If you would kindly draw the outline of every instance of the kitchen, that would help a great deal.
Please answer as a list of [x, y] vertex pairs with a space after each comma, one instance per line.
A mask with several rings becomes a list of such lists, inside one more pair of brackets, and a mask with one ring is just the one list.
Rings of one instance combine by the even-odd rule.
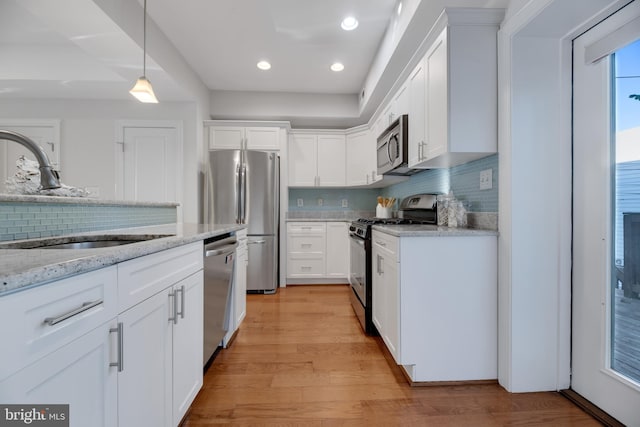
[[[501, 320], [498, 333], [498, 378], [502, 386], [513, 392], [566, 389], [569, 385], [570, 313], [568, 292], [570, 282], [571, 232], [570, 175], [567, 170], [571, 157], [567, 149], [567, 68], [560, 54], [567, 47], [560, 42], [573, 30], [606, 15], [624, 2], [591, 2], [578, 13], [562, 2], [486, 1], [484, 7], [506, 7], [498, 48], [498, 96], [501, 101], [498, 116], [499, 136], [496, 156], [473, 172], [476, 182], [480, 171], [492, 169], [495, 184], [490, 192], [498, 193], [500, 203], [488, 201], [482, 212], [498, 213], [499, 244], [498, 315]], [[203, 154], [209, 142], [203, 122], [210, 119], [231, 119], [249, 121], [288, 118], [296, 127], [321, 128], [320, 118], [328, 118], [331, 128], [350, 129], [367, 121], [396, 81], [380, 69], [370, 75], [383, 86], [369, 92], [378, 102], [369, 102], [360, 120], [357, 97], [326, 95], [316, 97], [295, 93], [285, 99], [265, 93], [245, 93], [228, 90], [210, 90], [189, 66], [178, 51], [157, 24], [150, 22], [147, 31], [149, 79], [159, 86], [168, 78], [168, 89], [179, 92], [152, 109], [123, 99], [110, 99], [110, 85], [102, 86], [105, 101], [41, 99], [35, 83], [31, 94], [1, 96], [2, 118], [47, 120], [60, 118], [62, 134], [60, 153], [60, 163], [63, 182], [90, 187], [103, 199], [123, 199], [126, 195], [114, 177], [120, 146], [114, 146], [114, 128], [126, 128], [127, 123], [116, 124], [120, 120], [181, 122], [183, 172], [177, 198], [181, 205], [180, 221], [198, 223], [200, 173], [205, 170]], [[129, 55], [131, 81], [121, 83], [126, 87], [137, 78], [140, 70], [142, 37], [141, 20], [127, 17], [142, 17], [142, 6], [125, 2], [90, 2], [70, 1], [67, 7], [77, 15], [96, 18], [79, 22], [59, 15], [34, 1], [24, 3], [57, 21], [50, 24], [70, 38], [87, 30], [83, 26], [109, 33], [117, 26], [122, 29], [114, 33], [123, 53]], [[284, 213], [298, 210], [297, 199], [303, 199], [303, 208], [318, 204], [318, 199], [340, 201], [339, 205], [317, 208], [341, 211], [343, 198], [355, 209], [372, 210], [371, 204], [357, 200], [374, 199], [379, 194], [400, 198], [422, 192], [445, 193], [449, 186], [441, 183], [465, 172], [451, 169], [448, 174], [434, 169], [419, 178], [429, 184], [414, 192], [411, 179], [390, 190], [333, 190], [297, 189], [281, 192], [282, 229], [286, 228]], [[417, 17], [426, 21], [419, 28], [432, 28], [444, 4], [429, 6], [416, 3]], [[414, 40], [409, 50], [394, 58], [395, 74], [399, 75], [418, 47], [420, 41]], [[552, 199], [559, 214], [540, 218], [537, 202]], [[149, 1], [149, 13], [154, 21], [163, 22], [159, 11]], [[220, 8], [216, 16], [230, 16], [238, 11]], [[559, 24], [550, 18], [560, 13], [567, 21]], [[549, 72], [532, 75], [526, 70], [545, 68]], [[540, 102], [528, 103], [533, 90]], [[536, 53], [539, 57], [518, 55], [523, 51]], [[553, 84], [565, 90], [544, 91]], [[279, 150], [284, 153], [287, 141], [283, 139]], [[541, 120], [554, 126], [534, 126]], [[78, 75], [77, 80], [92, 81], [85, 75]], [[89, 140], [102, 141], [94, 146], [85, 144]], [[104, 79], [125, 80], [109, 74]], [[78, 39], [78, 43], [90, 43], [91, 39]], [[43, 69], [45, 64], [34, 64], [34, 69]], [[477, 6], [477, 2], [465, 2], [465, 6]], [[557, 43], [552, 43], [549, 34], [553, 34]], [[9, 82], [19, 77], [5, 77]], [[544, 177], [537, 172], [544, 167]], [[531, 224], [541, 224], [533, 231]], [[282, 166], [288, 163], [282, 155]], [[404, 8], [411, 10], [411, 1]]]

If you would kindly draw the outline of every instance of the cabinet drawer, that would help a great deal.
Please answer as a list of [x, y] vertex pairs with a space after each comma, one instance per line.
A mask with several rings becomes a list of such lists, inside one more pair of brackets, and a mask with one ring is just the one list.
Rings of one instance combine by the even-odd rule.
[[0, 365], [0, 381], [10, 374], [72, 341], [113, 318], [117, 315], [117, 271], [116, 266], [106, 268], [60, 280], [46, 285], [8, 295], [0, 298], [0, 322], [4, 327], [3, 342], [3, 361]]
[[299, 222], [293, 223], [287, 223], [287, 230], [289, 234], [294, 233], [326, 233], [326, 223], [322, 222]]
[[325, 276], [325, 261], [324, 257], [312, 256], [305, 254], [296, 254], [294, 255], [290, 255], [287, 263], [288, 277], [304, 277]]
[[201, 241], [159, 252], [124, 262], [118, 265], [118, 312], [122, 312], [203, 268], [203, 245]]
[[391, 254], [396, 255], [396, 260], [398, 260], [398, 238], [384, 233], [378, 232], [374, 230], [372, 237], [372, 245], [377, 246], [377, 247], [390, 253]]
[[289, 235], [289, 246], [288, 250], [291, 252], [316, 253], [324, 253], [325, 249], [325, 236], [313, 235], [308, 236], [304, 235]]

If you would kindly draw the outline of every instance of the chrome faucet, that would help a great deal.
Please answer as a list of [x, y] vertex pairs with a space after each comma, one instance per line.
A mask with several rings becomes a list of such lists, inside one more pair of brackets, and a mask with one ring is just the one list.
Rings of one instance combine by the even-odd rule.
[[10, 140], [18, 143], [22, 145], [32, 152], [36, 158], [39, 164], [41, 183], [41, 189], [53, 189], [60, 188], [59, 176], [57, 171], [52, 168], [48, 157], [42, 148], [29, 138], [25, 136], [15, 132], [4, 130], [0, 130], [0, 139]]

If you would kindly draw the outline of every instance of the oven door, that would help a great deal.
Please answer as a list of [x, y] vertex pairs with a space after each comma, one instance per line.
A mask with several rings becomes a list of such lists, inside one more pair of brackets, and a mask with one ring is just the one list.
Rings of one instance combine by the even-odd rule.
[[366, 306], [366, 284], [367, 280], [366, 259], [366, 249], [365, 240], [359, 237], [350, 234], [350, 275], [349, 279], [351, 287], [358, 298], [363, 307]]

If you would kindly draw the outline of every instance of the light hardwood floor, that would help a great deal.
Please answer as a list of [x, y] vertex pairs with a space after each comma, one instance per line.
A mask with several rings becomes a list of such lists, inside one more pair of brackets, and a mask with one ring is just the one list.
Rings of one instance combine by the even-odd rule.
[[466, 386], [410, 387], [399, 369], [389, 357], [380, 338], [365, 337], [349, 303], [347, 285], [325, 286], [292, 286], [279, 290], [276, 295], [248, 295], [247, 316], [230, 348], [221, 351], [205, 375], [204, 385], [183, 423], [184, 427], [212, 425], [319, 426], [532, 426], [596, 426], [601, 425], [558, 393], [510, 394], [496, 384]]

